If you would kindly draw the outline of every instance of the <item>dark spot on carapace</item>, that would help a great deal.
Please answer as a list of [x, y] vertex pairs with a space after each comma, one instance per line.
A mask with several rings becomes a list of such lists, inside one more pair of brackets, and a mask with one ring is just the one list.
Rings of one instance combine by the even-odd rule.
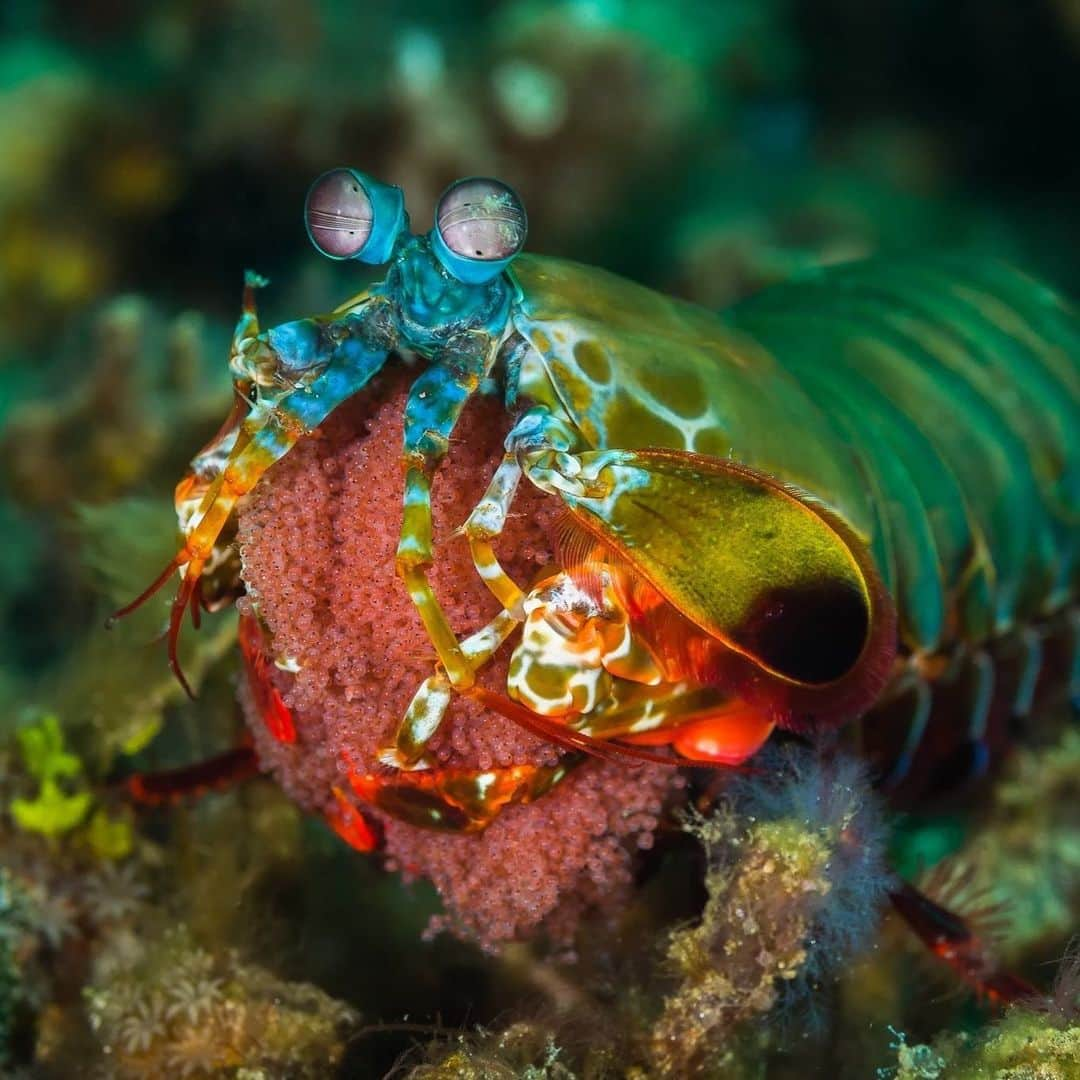
[[812, 685], [826, 684], [840, 678], [852, 668], [862, 652], [869, 629], [869, 612], [866, 599], [852, 582], [838, 580], [823, 581], [772, 589], [761, 596], [741, 632], [736, 635], [737, 642], [769, 667], [790, 678]]
[[611, 372], [610, 363], [603, 348], [597, 342], [588, 340], [577, 341], [573, 349], [574, 357], [585, 376], [595, 384], [600, 385], [606, 384], [610, 380]]

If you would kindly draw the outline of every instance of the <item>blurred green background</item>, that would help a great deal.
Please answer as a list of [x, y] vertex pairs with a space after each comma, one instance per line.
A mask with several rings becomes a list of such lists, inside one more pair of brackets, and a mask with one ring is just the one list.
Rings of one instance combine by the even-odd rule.
[[[164, 492], [194, 441], [180, 438], [173, 391], [224, 393], [223, 347], [247, 266], [274, 282], [262, 297], [265, 324], [332, 307], [357, 288], [363, 269], [321, 262], [308, 246], [299, 218], [306, 186], [324, 169], [347, 162], [404, 188], [415, 229], [426, 229], [440, 189], [460, 175], [494, 173], [519, 188], [531, 215], [530, 249], [592, 262], [717, 307], [811, 263], [843, 260], [876, 250], [961, 247], [1005, 253], [1069, 290], [1080, 287], [1073, 251], [1080, 232], [1076, 116], [1080, 110], [1080, 6], [1073, 0], [604, 0], [380, 4], [283, 0], [154, 3], [9, 0], [0, 7], [0, 415], [5, 422], [0, 601], [5, 607], [2, 666], [13, 674], [49, 665], [87, 609], [55, 563], [51, 529], [72, 496], [92, 502], [132, 491]], [[108, 403], [92, 402], [61, 425], [54, 416], [90, 390], [94, 370]], [[112, 442], [72, 463], [79, 439], [100, 442], [104, 407]], [[102, 333], [119, 336], [122, 356], [102, 359]], [[102, 331], [105, 306], [120, 296], [130, 304]], [[55, 415], [25, 417], [28, 400]]]
[[[99, 626], [108, 602], [130, 598], [169, 556], [171, 486], [228, 409], [226, 350], [246, 267], [272, 279], [260, 298], [263, 326], [332, 308], [357, 290], [368, 271], [322, 260], [309, 248], [300, 217], [306, 188], [321, 171], [347, 163], [404, 188], [414, 230], [427, 230], [438, 193], [461, 175], [494, 174], [518, 188], [530, 215], [530, 250], [591, 262], [716, 308], [805, 268], [883, 251], [958, 248], [1003, 254], [1076, 295], [1080, 290], [1080, 145], [1080, 0], [607, 0], [426, 3], [328, 0], [94, 0], [1, 0], [0, 22], [0, 682], [7, 730], [55, 708], [96, 781], [163, 730], [143, 764], [178, 763], [225, 745], [235, 732], [228, 632], [187, 635], [185, 666], [211, 673], [198, 706], [182, 701], [145, 624], [107, 642]], [[191, 860], [179, 870], [188, 912], [211, 908], [239, 882], [256, 897], [202, 934], [235, 945], [248, 907], [274, 909], [244, 933], [277, 949], [277, 966], [386, 1016], [477, 998], [490, 1018], [502, 1009], [499, 984], [458, 944], [418, 945], [431, 896], [410, 894], [318, 833], [292, 878], [271, 856], [282, 806], [263, 807], [257, 798], [243, 808], [260, 874], [238, 865], [198, 884]], [[230, 819], [168, 837], [181, 864], [198, 835], [231, 838]], [[377, 970], [400, 969], [392, 989], [364, 981], [364, 958]], [[463, 1006], [452, 1023], [476, 1019]], [[392, 930], [371, 912], [397, 917]]]

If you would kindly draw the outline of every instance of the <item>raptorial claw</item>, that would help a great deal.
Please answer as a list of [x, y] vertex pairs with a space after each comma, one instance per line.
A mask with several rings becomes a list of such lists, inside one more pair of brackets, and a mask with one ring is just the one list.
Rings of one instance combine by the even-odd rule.
[[502, 695], [481, 687], [473, 687], [465, 694], [548, 742], [603, 760], [624, 763], [631, 761], [675, 767], [681, 766], [730, 769], [729, 765], [717, 762], [697, 762], [623, 743], [617, 743], [597, 738], [540, 715]]

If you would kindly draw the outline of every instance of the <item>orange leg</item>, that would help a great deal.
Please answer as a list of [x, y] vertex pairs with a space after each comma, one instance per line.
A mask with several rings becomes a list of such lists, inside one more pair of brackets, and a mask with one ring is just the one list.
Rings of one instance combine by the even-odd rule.
[[[348, 778], [353, 794], [362, 802], [418, 827], [458, 833], [483, 831], [507, 805], [531, 802], [544, 794], [561, 781], [581, 759], [576, 756], [552, 766], [525, 764], [479, 769], [450, 767], [394, 773], [367, 773], [348, 763]], [[340, 805], [343, 797], [335, 790]]]
[[258, 775], [258, 763], [254, 750], [249, 746], [239, 746], [196, 764], [167, 770], [133, 774], [123, 782], [123, 787], [134, 802], [144, 806], [156, 806], [174, 803], [189, 797], [198, 797], [214, 791], [220, 791]]
[[728, 769], [733, 767], [724, 762], [704, 759], [697, 761], [677, 757], [624, 741], [595, 735], [583, 728], [579, 729], [568, 725], [564, 720], [575, 721], [581, 718], [573, 715], [566, 718], [554, 719], [535, 713], [530, 709], [502, 695], [481, 687], [474, 687], [464, 693], [537, 736], [570, 750], [600, 759], [625, 764], [630, 760], [672, 767], [696, 767]]
[[712, 762], [735, 766], [740, 765], [756, 753], [770, 736], [775, 725], [762, 711], [737, 700], [732, 700], [703, 711], [695, 717], [675, 726], [639, 734], [621, 735], [623, 741], [637, 745], [669, 745], [684, 758], [697, 762]]
[[[167, 631], [169, 664], [186, 692], [192, 693], [178, 662], [177, 642], [185, 611], [197, 603], [197, 585], [222, 531], [240, 499], [251, 491], [269, 468], [288, 453], [298, 440], [319, 425], [338, 405], [363, 387], [380, 370], [388, 354], [368, 348], [359, 339], [363, 330], [363, 316], [350, 315], [342, 319], [337, 334], [323, 333], [324, 328], [310, 326], [317, 320], [307, 320], [277, 328], [275, 340], [325, 343], [326, 354], [277, 357], [280, 368], [293, 372], [321, 369], [321, 373], [306, 385], [288, 384], [291, 388], [277, 393], [267, 388], [239, 426], [225, 465], [207, 486], [199, 504], [185, 524], [185, 544], [157, 578], [135, 600], [110, 616], [109, 625], [139, 607], [164, 586], [175, 571], [182, 571], [182, 579], [170, 611]], [[184, 482], [181, 498], [189, 498], [191, 485]], [[266, 351], [271, 347], [259, 339], [254, 346]], [[223, 432], [226, 437], [235, 418], [230, 418]]]
[[108, 622], [109, 626], [139, 607], [159, 591], [177, 570], [182, 571], [182, 580], [171, 606], [167, 631], [169, 664], [188, 695], [194, 696], [180, 667], [177, 650], [179, 633], [185, 612], [197, 602], [196, 590], [204, 568], [213, 551], [215, 543], [239, 499], [253, 488], [265, 471], [294, 445], [304, 430], [275, 409], [257, 416], [253, 413], [245, 420], [228, 464], [206, 491], [192, 527], [179, 551], [153, 582], [135, 600], [113, 613]]

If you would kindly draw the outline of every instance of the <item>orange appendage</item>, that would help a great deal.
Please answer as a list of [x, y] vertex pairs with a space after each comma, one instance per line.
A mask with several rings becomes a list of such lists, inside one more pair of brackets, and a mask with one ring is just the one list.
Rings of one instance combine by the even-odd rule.
[[106, 621], [106, 627], [111, 628], [118, 620], [127, 616], [139, 608], [162, 588], [183, 563], [182, 551], [169, 562], [156, 578], [133, 600], [126, 605], [113, 612]]
[[246, 673], [254, 702], [267, 729], [278, 742], [289, 744], [295, 743], [297, 736], [293, 715], [270, 678], [269, 661], [264, 650], [263, 632], [256, 617], [248, 612], [239, 618], [238, 636]]
[[258, 774], [258, 761], [252, 746], [240, 746], [197, 764], [173, 769], [147, 773], [136, 773], [122, 782], [132, 801], [145, 806], [156, 806], [174, 803], [189, 797], [200, 797], [210, 792], [223, 790]]
[[343, 791], [335, 785], [332, 789], [336, 803], [325, 812], [325, 819], [338, 836], [357, 851], [368, 853], [377, 849], [379, 845], [379, 837], [360, 811], [351, 803]]
[[[193, 623], [198, 630], [201, 602], [199, 583], [209, 548], [202, 556], [189, 537], [181, 549], [150, 584], [131, 602], [112, 613], [106, 621], [106, 627], [111, 628], [116, 622], [137, 610], [162, 589], [175, 572], [186, 566], [181, 584], [171, 606], [168, 630], [168, 656], [171, 669], [189, 697], [194, 695], [180, 667], [178, 659], [178, 638], [185, 611], [190, 610]], [[249, 407], [241, 385], [236, 383], [232, 408], [219, 430], [205, 445], [194, 460], [192, 467], [175, 487], [174, 501], [183, 521], [193, 516], [215, 483], [215, 473], [208, 474], [199, 467], [200, 459], [212, 458], [215, 449], [223, 448], [240, 426]]]
[[[644, 748], [650, 744], [645, 739], [638, 745], [632, 745], [630, 740], [621, 735], [619, 741], [604, 739], [566, 726], [566, 722], [574, 720], [576, 713], [556, 719], [545, 717], [503, 695], [475, 686], [464, 695], [480, 702], [486, 707], [512, 721], [520, 727], [551, 743], [605, 761], [622, 763], [637, 762], [661, 765], [669, 768], [690, 767], [725, 769], [731, 767], [728, 762], [704, 757], [693, 759], [674, 756]], [[666, 746], [670, 743], [675, 729], [671, 729], [650, 745]]]
[[996, 967], [989, 947], [964, 917], [938, 904], [913, 886], [904, 883], [888, 895], [894, 907], [934, 955], [944, 962], [980, 996], [995, 1005], [1003, 1006], [1019, 1000], [1037, 996], [1037, 990], [1023, 979]]
[[565, 776], [570, 766], [562, 763], [556, 766], [523, 764], [485, 769], [452, 767], [385, 774], [363, 773], [349, 763], [347, 773], [352, 792], [362, 801], [419, 827], [459, 833], [481, 832], [509, 805], [528, 802], [545, 793]]
[[106, 621], [106, 628], [112, 628], [118, 620], [134, 612], [155, 595], [168, 581], [177, 570], [187, 562], [183, 579], [171, 606], [167, 634], [167, 651], [170, 668], [188, 696], [194, 700], [194, 694], [179, 664], [178, 651], [179, 634], [185, 613], [191, 608], [193, 621], [198, 624], [197, 608], [200, 603], [198, 589], [202, 566], [188, 561], [186, 547], [172, 559], [153, 582], [130, 603], [112, 613]]
[[775, 725], [763, 711], [734, 700], [675, 727], [638, 734], [621, 736], [623, 741], [636, 745], [653, 746], [670, 745], [683, 757], [695, 762], [738, 766], [755, 754], [767, 740]]

